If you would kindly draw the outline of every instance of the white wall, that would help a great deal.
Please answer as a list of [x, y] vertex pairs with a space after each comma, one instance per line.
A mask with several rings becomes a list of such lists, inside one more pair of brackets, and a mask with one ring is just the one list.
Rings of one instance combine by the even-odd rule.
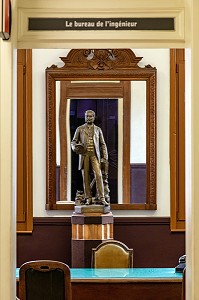
[[131, 81], [131, 122], [130, 124], [131, 128], [131, 132], [130, 141], [131, 139], [130, 148], [130, 163], [146, 163], [146, 81]]
[[15, 152], [16, 138], [13, 142], [13, 132], [15, 136], [16, 123], [13, 119], [13, 110], [17, 108], [15, 107], [16, 101], [16, 89], [14, 89], [13, 68], [16, 73], [16, 68], [14, 68], [13, 57], [13, 48], [11, 42], [4, 42], [0, 37], [0, 267], [0, 299], [14, 299], [16, 294], [16, 280], [14, 271], [16, 264], [16, 255], [15, 251], [16, 247], [16, 195], [15, 191], [16, 174], [15, 155], [13, 152]]
[[[169, 173], [169, 101], [170, 97], [169, 68], [170, 64], [169, 57], [169, 49], [133, 49], [136, 55], [144, 57], [143, 58], [139, 65], [142, 66], [149, 64], [157, 68], [157, 204], [158, 208], [157, 211], [113, 211], [114, 216], [170, 216], [170, 196]], [[68, 50], [58, 49], [34, 49], [33, 52], [33, 209], [35, 217], [44, 216], [66, 216], [71, 215], [71, 211], [45, 211], [46, 191], [46, 166], [46, 118], [45, 103], [46, 99], [45, 94], [45, 69], [53, 64], [60, 66], [63, 64], [59, 58], [59, 56], [67, 56]]]

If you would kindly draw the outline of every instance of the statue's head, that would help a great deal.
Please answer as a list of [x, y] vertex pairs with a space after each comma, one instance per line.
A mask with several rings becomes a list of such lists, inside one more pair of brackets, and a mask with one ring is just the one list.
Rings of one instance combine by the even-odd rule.
[[85, 122], [88, 124], [92, 124], [94, 122], [95, 118], [95, 112], [92, 110], [87, 110], [85, 113]]

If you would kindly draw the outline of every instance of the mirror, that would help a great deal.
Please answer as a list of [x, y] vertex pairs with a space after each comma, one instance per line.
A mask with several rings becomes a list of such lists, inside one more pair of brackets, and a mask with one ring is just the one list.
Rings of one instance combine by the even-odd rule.
[[[65, 66], [59, 68], [54, 65], [46, 69], [46, 118], [47, 122], [46, 133], [46, 166], [47, 190], [46, 209], [73, 209], [74, 204], [74, 193], [71, 188], [77, 180], [73, 182], [74, 178], [75, 163], [73, 160], [70, 145], [72, 134], [77, 122], [84, 123], [84, 117], [82, 113], [92, 105], [98, 117], [97, 121], [106, 127], [103, 131], [114, 130], [114, 134], [107, 135], [110, 166], [114, 171], [109, 170], [109, 179], [112, 184], [114, 192], [111, 196], [111, 209], [156, 209], [156, 79], [156, 69], [148, 65], [141, 69], [138, 64], [142, 57], [136, 57], [131, 49], [115, 49], [109, 50], [103, 49], [87, 50], [71, 50], [66, 57], [60, 57]], [[110, 136], [114, 136], [114, 140], [110, 140]], [[73, 118], [76, 123], [72, 123]], [[106, 116], [104, 112], [108, 112]]]

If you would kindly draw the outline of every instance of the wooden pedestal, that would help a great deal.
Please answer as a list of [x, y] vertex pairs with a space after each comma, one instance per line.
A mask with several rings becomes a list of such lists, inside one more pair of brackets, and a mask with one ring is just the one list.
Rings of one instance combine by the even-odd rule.
[[113, 217], [110, 211], [106, 213], [102, 212], [96, 212], [92, 206], [92, 209], [89, 213], [89, 209], [81, 209], [81, 213], [74, 212], [71, 219], [72, 227], [72, 268], [90, 268], [91, 266], [92, 248], [94, 248], [104, 240], [113, 239]]

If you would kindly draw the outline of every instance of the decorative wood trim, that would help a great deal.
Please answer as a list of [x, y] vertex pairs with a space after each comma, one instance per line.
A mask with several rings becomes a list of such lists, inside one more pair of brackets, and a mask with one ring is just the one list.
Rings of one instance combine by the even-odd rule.
[[67, 150], [68, 152], [67, 145], [67, 141], [66, 124], [65, 126], [66, 120], [66, 114], [68, 102], [67, 100], [68, 96], [67, 90], [68, 92], [67, 85], [71, 83], [66, 81], [63, 85], [61, 81], [60, 92], [60, 98], [59, 119], [59, 124], [60, 144], [60, 200], [65, 200], [67, 197], [67, 187], [65, 183], [67, 182]]
[[[86, 80], [95, 81], [114, 80], [125, 81], [125, 87], [132, 80], [142, 80], [146, 81], [147, 91], [147, 167], [147, 197], [146, 204], [115, 204], [110, 207], [114, 209], [157, 209], [156, 200], [156, 69], [148, 65], [142, 68], [137, 65], [142, 57], [136, 57], [132, 50], [128, 49], [114, 49], [110, 50], [104, 49], [76, 49], [69, 52], [68, 56], [60, 58], [65, 63], [61, 69], [54, 65], [46, 69], [46, 108], [47, 112], [46, 135], [46, 144], [47, 148], [46, 155], [46, 176], [47, 180], [46, 195], [46, 209], [52, 210], [55, 209], [74, 209], [67, 204], [56, 204], [56, 182], [55, 178], [56, 170], [56, 153], [55, 108], [55, 85], [57, 80], [62, 81]], [[125, 202], [130, 203], [130, 154], [124, 159], [129, 159], [129, 170], [124, 169], [123, 188], [123, 197]], [[124, 116], [126, 123], [126, 129], [125, 133], [127, 145], [128, 148], [129, 130], [128, 125], [130, 121], [130, 110], [128, 106], [124, 111]], [[126, 88], [124, 98], [128, 99], [130, 97], [129, 88]]]
[[[143, 57], [136, 57], [133, 51], [129, 49], [111, 49], [113, 50], [107, 49], [81, 49], [77, 50], [71, 50], [66, 57], [59, 57], [64, 62], [64, 66], [61, 68], [80, 70], [78, 69], [85, 70], [91, 69], [100, 71], [101, 70], [112, 70], [110, 69], [118, 70], [131, 69], [129, 70], [135, 69], [139, 69], [138, 63]], [[56, 65], [51, 66], [54, 68]]]
[[185, 94], [185, 68], [184, 53], [184, 49], [171, 49], [170, 52], [170, 192], [171, 214], [171, 231], [185, 231]]
[[[152, 100], [156, 98], [156, 74], [154, 73], [149, 79], [146, 83], [147, 85], [147, 96], [146, 94], [147, 99], [146, 103], [147, 107], [146, 109], [147, 119], [147, 145], [153, 143], [155, 144], [151, 147], [147, 147], [146, 155], [147, 157], [146, 163], [147, 181], [147, 195], [150, 199], [150, 203], [146, 203], [148, 209], [152, 209], [152, 207], [156, 207], [157, 209], [156, 198], [156, 159], [154, 163], [153, 159], [156, 158], [156, 102]], [[152, 66], [148, 65], [147, 67], [148, 69]], [[151, 183], [155, 183], [155, 184], [151, 184]]]
[[130, 202], [130, 126], [131, 118], [130, 114], [131, 108], [131, 82], [129, 81], [124, 81], [124, 85], [123, 100], [124, 101], [123, 108], [123, 173], [122, 183], [123, 185], [123, 204], [129, 204]]
[[[134, 225], [132, 224], [141, 225], [169, 225], [170, 223], [170, 218], [168, 217], [114, 217], [114, 226], [121, 225]], [[34, 225], [45, 226], [71, 226], [71, 217], [34, 217], [33, 220]]]
[[71, 226], [71, 217], [34, 217], [33, 220], [34, 225], [36, 225], [43, 226], [41, 225], [48, 226]]
[[132, 224], [141, 225], [169, 225], [170, 223], [170, 218], [168, 217], [115, 217], [114, 220], [114, 225], [134, 225]]
[[21, 50], [17, 50], [17, 119], [17, 232], [31, 232], [33, 228], [33, 220], [32, 187], [32, 50]]
[[[154, 205], [152, 204], [149, 205], [145, 204], [141, 204], [137, 203], [139, 204], [111, 204], [111, 210], [155, 210], [157, 209], [157, 205], [155, 203]], [[74, 210], [74, 205], [72, 204], [58, 203], [60, 204], [53, 204], [53, 210]], [[48, 211], [48, 207], [51, 207], [46, 204], [46, 208]]]

